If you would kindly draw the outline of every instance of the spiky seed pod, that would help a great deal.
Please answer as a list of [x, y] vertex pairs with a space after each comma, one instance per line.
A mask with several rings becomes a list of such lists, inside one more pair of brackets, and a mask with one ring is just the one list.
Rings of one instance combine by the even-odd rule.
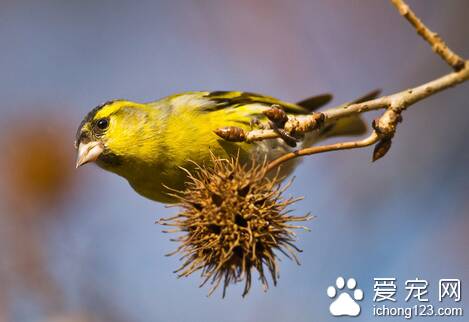
[[181, 254], [182, 265], [175, 271], [180, 278], [201, 270], [202, 281], [201, 287], [209, 281], [212, 285], [209, 295], [223, 282], [223, 298], [226, 293], [226, 289], [230, 284], [244, 281], [243, 297], [249, 292], [252, 280], [252, 271], [257, 270], [261, 282], [267, 291], [269, 274], [275, 286], [277, 282], [278, 274], [277, 250], [298, 263], [297, 253], [302, 251], [294, 245], [295, 238], [294, 229], [308, 229], [302, 226], [293, 225], [290, 223], [310, 220], [310, 215], [296, 216], [290, 215], [286, 208], [302, 198], [284, 198], [282, 195], [289, 185], [281, 186], [281, 180], [278, 176], [269, 179], [266, 175], [266, 164], [243, 166], [237, 158], [231, 159], [217, 159], [212, 156], [211, 164], [197, 167], [196, 171], [189, 173], [190, 181], [185, 191], [174, 193], [179, 199], [177, 206], [181, 207], [181, 212], [174, 217], [160, 220], [160, 224], [176, 227], [164, 232], [183, 232], [177, 239], [173, 239], [181, 244], [174, 252], [167, 255]]

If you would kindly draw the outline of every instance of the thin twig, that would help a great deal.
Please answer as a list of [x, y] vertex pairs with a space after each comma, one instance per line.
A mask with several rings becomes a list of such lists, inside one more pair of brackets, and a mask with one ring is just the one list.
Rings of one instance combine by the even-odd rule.
[[415, 14], [406, 3], [402, 0], [391, 0], [392, 4], [397, 8], [399, 12], [416, 30], [419, 35], [423, 38], [431, 45], [434, 52], [436, 53], [447, 63], [456, 71], [457, 71], [463, 68], [465, 63], [464, 60], [450, 49], [437, 33], [431, 31]]
[[379, 141], [379, 136], [376, 131], [373, 131], [371, 135], [364, 139], [359, 141], [342, 142], [328, 145], [320, 146], [315, 146], [307, 148], [301, 149], [285, 154], [269, 163], [267, 167], [267, 171], [271, 171], [281, 164], [287, 161], [298, 157], [332, 151], [351, 149], [369, 146], [374, 144]]

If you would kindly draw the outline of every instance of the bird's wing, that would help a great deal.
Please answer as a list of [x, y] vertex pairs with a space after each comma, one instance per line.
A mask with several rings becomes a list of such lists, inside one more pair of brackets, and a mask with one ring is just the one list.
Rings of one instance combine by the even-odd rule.
[[[186, 93], [173, 95], [154, 103], [160, 105], [164, 102], [164, 105], [170, 105], [176, 108], [183, 106], [187, 108], [203, 112], [210, 112], [219, 111], [225, 109], [234, 109], [253, 105], [269, 107], [273, 105], [278, 105], [288, 113], [297, 114], [308, 114], [310, 109], [302, 107], [296, 104], [289, 103], [267, 96], [248, 92], [230, 91], [215, 91], [213, 92], [188, 92]], [[254, 111], [259, 109], [252, 109]]]
[[216, 110], [229, 107], [230, 108], [254, 104], [265, 105], [269, 107], [273, 105], [278, 105], [288, 113], [297, 114], [305, 114], [309, 113], [308, 109], [302, 107], [298, 105], [285, 102], [272, 97], [249, 92], [240, 92], [218, 91], [213, 92], [207, 92], [204, 96], [214, 104], [206, 109], [211, 110]]

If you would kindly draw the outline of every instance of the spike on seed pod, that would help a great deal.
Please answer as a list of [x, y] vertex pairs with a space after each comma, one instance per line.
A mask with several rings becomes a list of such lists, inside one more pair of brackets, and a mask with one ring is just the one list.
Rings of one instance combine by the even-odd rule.
[[181, 235], [175, 240], [181, 244], [172, 254], [180, 253], [183, 263], [176, 271], [181, 278], [200, 270], [203, 281], [201, 286], [207, 283], [212, 284], [209, 295], [222, 284], [224, 297], [228, 285], [244, 281], [243, 297], [249, 292], [252, 282], [252, 275], [255, 270], [265, 290], [268, 288], [268, 274], [273, 284], [276, 285], [279, 271], [277, 251], [298, 262], [297, 253], [301, 251], [294, 245], [295, 239], [294, 229], [308, 229], [292, 223], [309, 220], [310, 216], [294, 216], [285, 209], [301, 198], [285, 198], [281, 196], [289, 185], [281, 186], [281, 178], [277, 176], [269, 179], [266, 175], [266, 164], [245, 166], [241, 164], [238, 158], [230, 159], [217, 159], [212, 155], [211, 163], [202, 167], [190, 174], [190, 179], [186, 189], [174, 194], [179, 200], [178, 205], [182, 211], [174, 217], [160, 220], [160, 223], [166, 226], [173, 226]]

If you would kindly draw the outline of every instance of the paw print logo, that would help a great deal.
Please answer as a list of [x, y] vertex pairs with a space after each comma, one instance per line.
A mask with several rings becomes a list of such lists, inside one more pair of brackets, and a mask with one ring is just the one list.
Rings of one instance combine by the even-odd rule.
[[[359, 315], [361, 310], [360, 305], [356, 302], [362, 300], [364, 296], [363, 291], [357, 287], [357, 281], [353, 278], [348, 279], [346, 283], [343, 277], [338, 277], [335, 286], [329, 286], [327, 290], [327, 295], [332, 299], [336, 298], [331, 304], [329, 308], [330, 312], [333, 316], [350, 316], [355, 317]], [[344, 289], [347, 287], [348, 291]], [[350, 292], [352, 296], [349, 294]]]

